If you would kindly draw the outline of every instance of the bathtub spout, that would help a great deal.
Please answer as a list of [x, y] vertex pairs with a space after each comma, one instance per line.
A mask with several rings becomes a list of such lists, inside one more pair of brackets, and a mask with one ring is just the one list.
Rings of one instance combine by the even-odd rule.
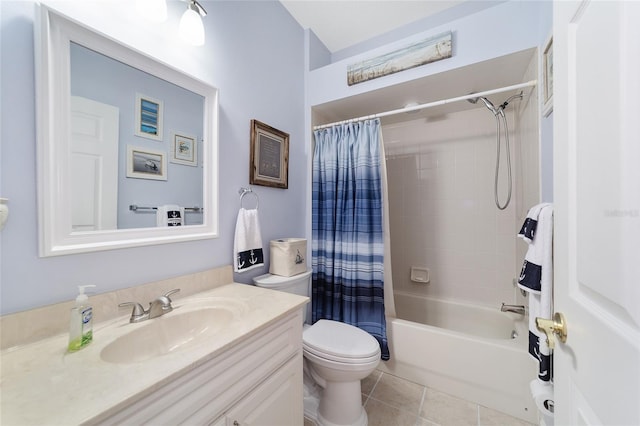
[[501, 312], [510, 312], [522, 315], [525, 315], [525, 306], [521, 305], [506, 305], [503, 301], [501, 308]]

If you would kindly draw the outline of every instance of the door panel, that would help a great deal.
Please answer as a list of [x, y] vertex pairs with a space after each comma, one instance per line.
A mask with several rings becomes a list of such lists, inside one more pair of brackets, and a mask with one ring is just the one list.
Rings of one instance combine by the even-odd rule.
[[555, 263], [554, 286], [555, 310], [565, 313], [568, 330], [567, 343], [556, 345], [555, 362], [556, 424], [640, 424], [640, 283], [634, 274], [640, 261], [640, 186], [639, 147], [640, 129], [640, 92], [637, 80], [639, 75], [640, 35], [632, 24], [640, 19], [640, 2], [554, 2], [554, 170], [555, 226], [554, 255]]
[[72, 143], [71, 164], [72, 200], [72, 231], [117, 230], [118, 146], [119, 120], [119, 108], [81, 97], [71, 96], [71, 123]]

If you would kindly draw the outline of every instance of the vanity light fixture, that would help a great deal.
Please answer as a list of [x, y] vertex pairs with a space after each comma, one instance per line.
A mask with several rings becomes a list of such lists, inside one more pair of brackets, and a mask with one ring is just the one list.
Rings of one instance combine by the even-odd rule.
[[206, 16], [206, 11], [198, 1], [194, 0], [188, 0], [188, 6], [180, 21], [179, 30], [181, 37], [188, 43], [196, 46], [200, 46], [204, 45], [205, 39], [204, 26], [201, 17]]
[[167, 18], [167, 7], [166, 0], [136, 0], [136, 6], [138, 13], [142, 17], [147, 20], [155, 23], [159, 23], [164, 22]]

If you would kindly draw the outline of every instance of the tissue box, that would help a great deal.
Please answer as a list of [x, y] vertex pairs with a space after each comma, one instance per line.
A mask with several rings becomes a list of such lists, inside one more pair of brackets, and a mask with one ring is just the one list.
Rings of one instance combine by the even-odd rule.
[[270, 266], [269, 271], [271, 274], [289, 277], [295, 275], [305, 272], [307, 270], [306, 259], [307, 243], [306, 239], [296, 238], [285, 238], [270, 241]]

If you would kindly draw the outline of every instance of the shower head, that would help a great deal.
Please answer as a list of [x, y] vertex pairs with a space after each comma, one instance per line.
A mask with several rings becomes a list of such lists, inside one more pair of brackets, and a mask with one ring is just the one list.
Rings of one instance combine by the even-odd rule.
[[496, 115], [498, 114], [498, 111], [492, 103], [493, 102], [489, 101], [486, 97], [480, 97], [479, 100], [481, 100], [484, 104], [490, 111]]

